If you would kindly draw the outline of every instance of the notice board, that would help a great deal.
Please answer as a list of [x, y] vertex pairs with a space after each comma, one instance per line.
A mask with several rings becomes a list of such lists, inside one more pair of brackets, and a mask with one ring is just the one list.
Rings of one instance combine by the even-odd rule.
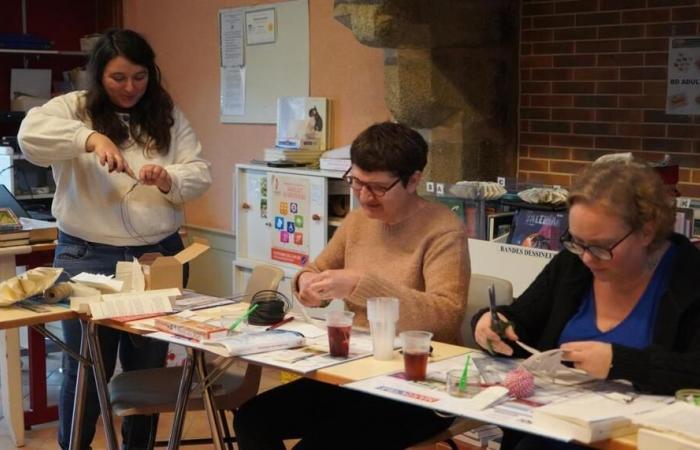
[[224, 123], [254, 123], [269, 124], [276, 123], [276, 103], [279, 96], [309, 96], [309, 25], [308, 0], [293, 0], [285, 2], [219, 10], [220, 48], [220, 120]]

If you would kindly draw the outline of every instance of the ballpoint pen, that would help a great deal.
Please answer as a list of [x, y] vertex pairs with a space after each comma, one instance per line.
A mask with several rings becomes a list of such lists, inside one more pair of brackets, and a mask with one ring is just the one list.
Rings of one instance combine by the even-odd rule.
[[284, 319], [269, 326], [266, 330], [272, 330], [277, 328], [281, 326], [294, 320], [294, 316], [291, 316]]

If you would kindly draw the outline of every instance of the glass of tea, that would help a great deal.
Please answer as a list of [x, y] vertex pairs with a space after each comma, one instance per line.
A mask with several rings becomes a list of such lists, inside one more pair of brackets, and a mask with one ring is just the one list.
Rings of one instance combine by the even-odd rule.
[[328, 334], [329, 346], [330, 355], [334, 357], [347, 357], [349, 353], [349, 343], [354, 313], [350, 311], [338, 310], [335, 310], [326, 312], [326, 322]]
[[426, 331], [405, 331], [400, 333], [404, 363], [404, 369], [407, 380], [418, 381], [425, 380], [426, 376], [428, 358], [430, 353], [430, 345], [433, 334]]

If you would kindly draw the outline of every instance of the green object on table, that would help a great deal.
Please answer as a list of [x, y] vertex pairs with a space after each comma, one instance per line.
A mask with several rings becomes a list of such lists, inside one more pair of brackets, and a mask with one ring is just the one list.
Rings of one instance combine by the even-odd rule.
[[465, 391], [466, 389], [466, 385], [468, 381], [468, 374], [469, 366], [471, 361], [471, 357], [468, 353], [465, 365], [460, 379], [459, 386], [459, 390], [461, 391]]
[[234, 331], [237, 326], [244, 320], [248, 318], [258, 307], [260, 303], [256, 303], [248, 308], [247, 310], [242, 316], [232, 323], [228, 330], [230, 331]]

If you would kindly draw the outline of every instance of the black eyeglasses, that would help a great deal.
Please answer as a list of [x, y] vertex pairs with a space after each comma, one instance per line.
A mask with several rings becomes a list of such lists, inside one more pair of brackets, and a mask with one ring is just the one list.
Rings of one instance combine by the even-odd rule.
[[382, 197], [399, 182], [402, 178], [398, 178], [388, 186], [383, 186], [375, 184], [370, 183], [366, 183], [349, 174], [351, 169], [348, 169], [343, 176], [343, 178], [350, 186], [354, 191], [358, 193], [364, 188], [368, 190], [370, 194], [377, 198]]
[[565, 249], [579, 256], [583, 255], [586, 250], [593, 256], [601, 260], [607, 261], [612, 259], [613, 255], [612, 251], [621, 243], [637, 230], [632, 229], [622, 238], [607, 248], [596, 246], [588, 246], [574, 241], [572, 236], [568, 230], [560, 239], [561, 242]]

